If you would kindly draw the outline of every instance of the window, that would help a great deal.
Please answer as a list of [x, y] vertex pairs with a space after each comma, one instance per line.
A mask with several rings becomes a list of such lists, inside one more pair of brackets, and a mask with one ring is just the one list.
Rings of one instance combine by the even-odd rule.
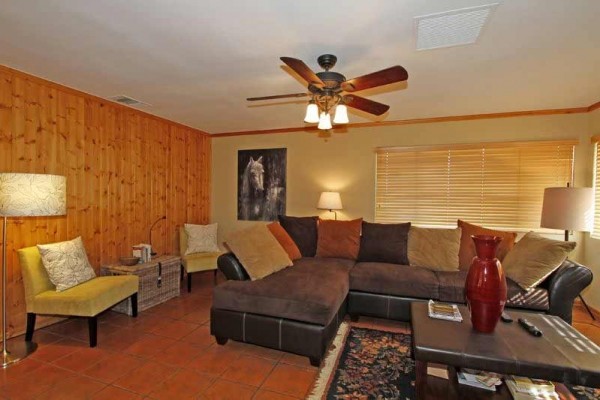
[[377, 148], [376, 197], [375, 221], [388, 223], [409, 221], [416, 225], [427, 226], [456, 226], [456, 219], [461, 219], [488, 227], [526, 230], [539, 229], [544, 187], [563, 186], [572, 181], [574, 146], [577, 141], [540, 141], [534, 142], [484, 143], [469, 145], [455, 145], [428, 147]]
[[598, 148], [600, 140], [600, 135], [592, 136], [592, 141], [594, 144], [594, 182], [593, 186], [594, 188], [594, 225], [591, 237], [598, 239], [600, 239], [600, 169], [599, 150]]

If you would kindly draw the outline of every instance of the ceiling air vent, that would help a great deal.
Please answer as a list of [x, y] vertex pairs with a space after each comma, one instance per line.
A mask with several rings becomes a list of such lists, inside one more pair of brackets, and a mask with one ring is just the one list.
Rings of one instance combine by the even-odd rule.
[[494, 3], [486, 5], [455, 10], [446, 12], [415, 17], [416, 37], [416, 50], [425, 50], [471, 44], [476, 42], [484, 25], [489, 19], [491, 14], [499, 3]]
[[124, 95], [119, 95], [115, 96], [109, 97], [110, 100], [123, 104], [130, 106], [141, 105], [147, 105], [149, 104], [143, 102]]

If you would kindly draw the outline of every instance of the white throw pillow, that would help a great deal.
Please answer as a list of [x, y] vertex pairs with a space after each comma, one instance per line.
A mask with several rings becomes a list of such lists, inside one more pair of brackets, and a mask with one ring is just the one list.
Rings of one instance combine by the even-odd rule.
[[69, 241], [42, 245], [37, 246], [40, 253], [43, 264], [48, 273], [50, 281], [56, 286], [56, 291], [63, 291], [96, 277], [95, 273], [89, 262], [81, 237]]
[[188, 238], [187, 243], [187, 247], [185, 255], [203, 252], [219, 252], [220, 250], [217, 243], [217, 223], [205, 225], [184, 224], [184, 228]]

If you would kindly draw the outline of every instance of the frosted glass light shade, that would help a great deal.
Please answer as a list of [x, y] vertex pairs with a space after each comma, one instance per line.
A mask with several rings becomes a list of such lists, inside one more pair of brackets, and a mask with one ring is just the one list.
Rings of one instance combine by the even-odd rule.
[[334, 118], [333, 123], [338, 124], [344, 124], [349, 123], [348, 115], [347, 110], [347, 106], [343, 104], [338, 104], [336, 108], [335, 114]]
[[322, 112], [319, 119], [318, 129], [325, 130], [330, 129], [332, 128], [331, 119], [329, 113]]
[[541, 227], [545, 228], [587, 232], [591, 231], [593, 224], [594, 205], [593, 204], [593, 189], [585, 187], [554, 187], [544, 189], [544, 194], [541, 221]]
[[39, 174], [17, 173], [0, 173], [0, 216], [12, 217], [27, 216], [54, 216], [66, 214], [66, 177], [57, 175]]
[[304, 122], [309, 123], [318, 123], [319, 121], [319, 112], [318, 107], [315, 103], [311, 102], [312, 103], [309, 103], [306, 110], [306, 114], [304, 120]]
[[337, 210], [341, 210], [342, 208], [341, 196], [340, 196], [339, 192], [322, 192], [319, 199], [317, 206], [318, 209]]

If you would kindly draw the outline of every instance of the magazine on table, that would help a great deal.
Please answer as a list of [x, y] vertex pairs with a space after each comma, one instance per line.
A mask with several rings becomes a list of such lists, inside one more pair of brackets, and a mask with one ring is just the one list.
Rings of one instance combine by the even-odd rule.
[[458, 322], [462, 322], [463, 318], [456, 304], [442, 303], [429, 300], [428, 305], [428, 313], [429, 317], [433, 318], [446, 320]]
[[502, 378], [500, 374], [490, 372], [468, 369], [464, 368], [457, 371], [457, 377], [459, 384], [461, 384], [490, 391], [496, 391], [496, 387], [502, 384]]
[[559, 400], [560, 397], [556, 391], [553, 383], [549, 381], [516, 376], [507, 376], [505, 379], [506, 384], [514, 400]]

